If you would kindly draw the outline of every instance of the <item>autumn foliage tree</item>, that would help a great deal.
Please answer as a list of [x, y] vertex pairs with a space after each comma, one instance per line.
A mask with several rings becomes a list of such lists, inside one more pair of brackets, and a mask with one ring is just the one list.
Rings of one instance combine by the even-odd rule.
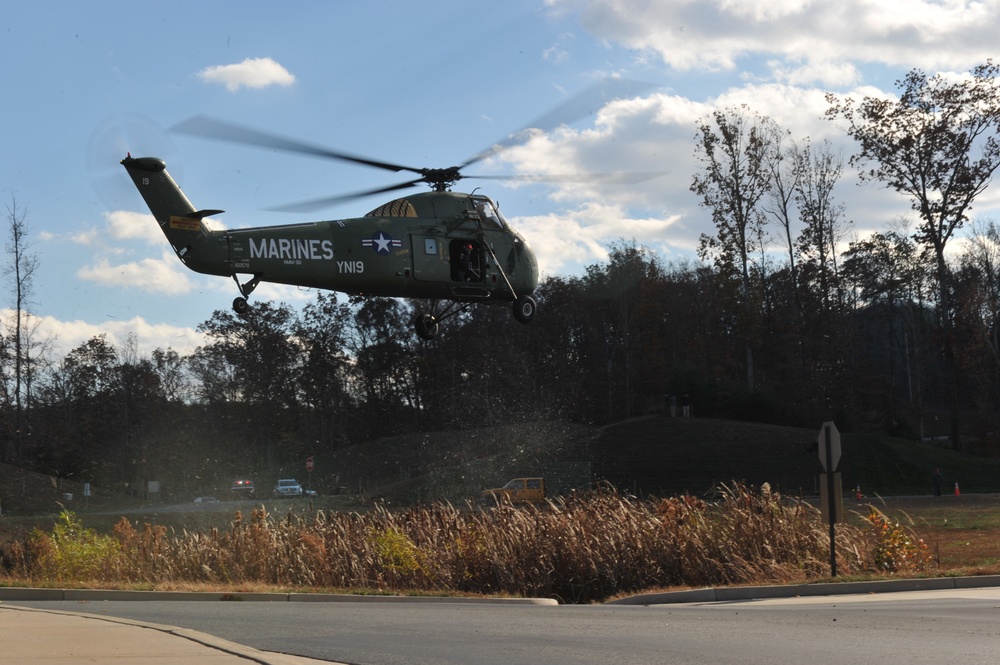
[[827, 118], [846, 121], [846, 131], [858, 143], [858, 151], [851, 159], [862, 180], [882, 184], [907, 197], [919, 220], [914, 237], [933, 251], [938, 285], [939, 315], [946, 339], [945, 351], [952, 364], [952, 445], [959, 446], [957, 389], [951, 335], [953, 311], [949, 293], [951, 272], [945, 251], [956, 232], [967, 221], [975, 199], [985, 191], [1000, 163], [1000, 67], [991, 61], [976, 67], [966, 76], [938, 74], [931, 76], [918, 69], [911, 70], [896, 86], [901, 90], [898, 98], [868, 97], [858, 100], [828, 95]]

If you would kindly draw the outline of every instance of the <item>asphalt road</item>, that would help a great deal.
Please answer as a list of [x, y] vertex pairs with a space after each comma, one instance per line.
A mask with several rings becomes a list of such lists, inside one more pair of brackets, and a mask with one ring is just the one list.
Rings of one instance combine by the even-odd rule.
[[655, 606], [550, 606], [429, 603], [182, 602], [106, 601], [83, 603], [68, 601], [17, 601], [17, 605], [100, 614], [189, 628], [259, 649], [361, 665], [489, 664], [530, 665], [555, 662], [591, 664], [732, 664], [818, 663], [993, 664], [1000, 653], [1000, 588], [994, 588]]

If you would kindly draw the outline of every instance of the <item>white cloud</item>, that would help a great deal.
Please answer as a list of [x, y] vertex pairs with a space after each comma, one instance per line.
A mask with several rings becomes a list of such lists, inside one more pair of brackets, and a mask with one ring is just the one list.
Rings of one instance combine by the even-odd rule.
[[150, 214], [119, 210], [103, 213], [106, 223], [103, 229], [93, 227], [75, 231], [64, 236], [51, 233], [47, 233], [43, 239], [50, 241], [58, 240], [64, 237], [74, 244], [85, 246], [106, 246], [109, 241], [132, 240], [141, 240], [148, 244], [157, 244], [166, 241], [154, 217]]
[[856, 84], [861, 80], [861, 74], [854, 64], [846, 62], [815, 61], [801, 64], [789, 59], [787, 63], [780, 61], [774, 61], [769, 64], [772, 76], [779, 82], [794, 85], [804, 85], [814, 82], [819, 82], [839, 89], [843, 89]]
[[[140, 354], [145, 356], [157, 348], [171, 348], [182, 354], [187, 354], [206, 343], [206, 337], [192, 328], [150, 323], [141, 317], [123, 321], [110, 319], [97, 324], [80, 320], [64, 321], [50, 316], [32, 317], [37, 322], [36, 341], [47, 340], [51, 359], [60, 360], [70, 351], [92, 338], [104, 334], [110, 343], [120, 348], [131, 334], [135, 336]], [[0, 320], [8, 322], [14, 318], [14, 312], [10, 309], [1, 309]]]
[[295, 76], [271, 58], [248, 58], [238, 64], [222, 65], [209, 67], [199, 72], [198, 76], [207, 83], [221, 83], [232, 93], [243, 87], [259, 89], [273, 85], [290, 86], [296, 81]]
[[[701, 234], [715, 234], [711, 216], [689, 189], [694, 175], [703, 168], [695, 156], [695, 136], [698, 124], [714, 110], [746, 105], [753, 111], [773, 119], [797, 140], [808, 138], [815, 144], [827, 139], [844, 160], [844, 172], [834, 191], [835, 200], [845, 204], [845, 222], [851, 220], [859, 233], [882, 228], [893, 219], [910, 214], [908, 201], [897, 193], [871, 184], [857, 185], [858, 180], [847, 159], [857, 148], [843, 129], [823, 116], [828, 107], [824, 90], [779, 84], [767, 84], [736, 87], [703, 102], [661, 93], [644, 98], [614, 102], [600, 111], [592, 129], [565, 129], [539, 136], [500, 155], [518, 173], [666, 172], [661, 177], [631, 185], [573, 184], [552, 184], [547, 197], [565, 204], [565, 211], [541, 216], [512, 217], [512, 223], [526, 236], [538, 256], [544, 275], [579, 271], [583, 266], [606, 259], [606, 246], [623, 237], [655, 250], [665, 257], [692, 257]], [[877, 89], [862, 87], [847, 93], [855, 97], [882, 94]]]
[[560, 64], [566, 62], [570, 57], [568, 46], [573, 40], [575, 36], [570, 33], [564, 33], [560, 35], [555, 43], [544, 51], [542, 55], [543, 59], [554, 64]]
[[[69, 239], [72, 243], [87, 246], [93, 245], [99, 236], [99, 231], [95, 228], [91, 228], [75, 232], [69, 235]], [[53, 234], [49, 239], [58, 239], [58, 236]]]
[[139, 261], [113, 265], [106, 259], [100, 259], [94, 264], [81, 267], [76, 274], [80, 279], [98, 283], [105, 286], [136, 288], [142, 290], [152, 289], [161, 294], [176, 295], [190, 292], [193, 287], [192, 282], [176, 257], [165, 252], [161, 259], [146, 258]]
[[[553, 185], [547, 196], [566, 205], [566, 212], [535, 218], [526, 216], [519, 223], [549, 272], [600, 259], [606, 245], [621, 236], [662, 251], [691, 251], [701, 233], [715, 233], [709, 214], [689, 190], [693, 175], [702, 168], [694, 156], [696, 126], [714, 110], [742, 106], [774, 120], [797, 140], [828, 141], [843, 158], [844, 172], [833, 193], [855, 233], [862, 235], [913, 215], [907, 198], [874, 182], [861, 184], [847, 159], [858, 150], [841, 123], [826, 119], [828, 91], [851, 97], [897, 97], [891, 81], [915, 66], [929, 72], [963, 72], [995, 55], [994, 36], [1000, 20], [1000, 0], [910, 0], [819, 2], [812, 0], [673, 0], [667, 3], [644, 0], [546, 0], [551, 11], [560, 15], [575, 14], [580, 24], [598, 40], [655, 55], [667, 66], [705, 77], [705, 98], [660, 93], [611, 104], [601, 111], [590, 129], [563, 129], [533, 139], [499, 157], [518, 173], [571, 173], [617, 171], [667, 171], [664, 177], [631, 186]], [[629, 219], [635, 230], [609, 234], [612, 226], [595, 213], [618, 208], [622, 217], [647, 217], [660, 225]], [[977, 199], [976, 215], [985, 216], [1000, 208], [1000, 190], [989, 191]], [[727, 81], [733, 86], [723, 90], [712, 81]], [[731, 70], [725, 77], [712, 73]]]
[[593, 128], [578, 130], [565, 128], [547, 135], [539, 134], [523, 145], [504, 152], [501, 157], [519, 174], [583, 174], [667, 172], [664, 176], [639, 184], [609, 185], [598, 182], [562, 184], [554, 187], [549, 198], [570, 203], [595, 200], [605, 203], [619, 203], [631, 208], [662, 209], [665, 202], [687, 191], [693, 161], [691, 147], [697, 119], [711, 111], [711, 105], [693, 103], [683, 98], [664, 95], [654, 95], [644, 99], [616, 101], [599, 112]]
[[[559, 12], [578, 12], [581, 25], [599, 39], [613, 41], [632, 48], [656, 52], [665, 64], [680, 70], [733, 70], [740, 59], [755, 55], [777, 56], [791, 63], [809, 63], [797, 69], [797, 81], [810, 76], [827, 84], [844, 79], [847, 70], [837, 63], [844, 61], [880, 63], [895, 67], [951, 68], [966, 69], [995, 55], [995, 30], [1000, 13], [1000, 0], [905, 0], [816, 2], [809, 0], [674, 0], [670, 2], [650, 2], [646, 0], [548, 0], [548, 5]], [[776, 74], [788, 79], [788, 64], [775, 59]]]
[[682, 245], [670, 234], [679, 217], [652, 217], [639, 219], [631, 217], [622, 206], [588, 203], [577, 209], [564, 214], [514, 218], [511, 223], [528, 238], [539, 263], [540, 274], [553, 275], [564, 273], [567, 267], [587, 265], [604, 261], [608, 258], [607, 247], [620, 239], [628, 241], [635, 239], [640, 245], [667, 252]]
[[128, 240], [137, 239], [142, 240], [148, 244], [157, 244], [165, 242], [165, 236], [152, 214], [119, 210], [113, 212], [105, 213], [108, 229], [112, 238], [116, 240]]
[[[315, 299], [316, 289], [264, 282], [261, 282], [254, 291], [250, 300], [251, 307], [255, 301], [265, 301], [284, 302], [294, 305]], [[242, 275], [242, 280], [245, 281], [250, 276]], [[232, 283], [230, 280], [230, 288]]]

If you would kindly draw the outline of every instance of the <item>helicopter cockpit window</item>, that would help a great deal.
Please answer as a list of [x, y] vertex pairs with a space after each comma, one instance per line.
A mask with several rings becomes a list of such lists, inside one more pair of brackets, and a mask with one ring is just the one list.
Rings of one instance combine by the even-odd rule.
[[506, 221], [492, 200], [488, 198], [475, 195], [472, 199], [484, 227], [488, 228], [505, 230], [507, 227]]

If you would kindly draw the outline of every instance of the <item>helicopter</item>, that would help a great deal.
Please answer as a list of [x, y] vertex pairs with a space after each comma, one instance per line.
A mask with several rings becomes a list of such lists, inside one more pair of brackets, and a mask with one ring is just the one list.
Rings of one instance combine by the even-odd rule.
[[[249, 312], [249, 296], [262, 281], [342, 292], [351, 296], [381, 296], [431, 300], [436, 304], [431, 312], [418, 312], [412, 321], [416, 335], [430, 341], [438, 335], [441, 322], [476, 303], [510, 303], [515, 320], [526, 325], [535, 317], [537, 305], [532, 295], [539, 281], [538, 262], [526, 239], [509, 224], [494, 201], [484, 194], [451, 192], [453, 184], [468, 178], [546, 182], [638, 182], [660, 174], [580, 174], [572, 176], [466, 176], [465, 168], [531, 138], [529, 129], [546, 131], [591, 111], [598, 105], [648, 86], [636, 82], [616, 79], [592, 86], [533, 123], [456, 166], [445, 168], [415, 168], [340, 152], [204, 116], [195, 116], [175, 126], [172, 130], [194, 136], [310, 155], [396, 172], [407, 171], [418, 177], [388, 186], [281, 207], [276, 210], [296, 212], [318, 209], [338, 202], [388, 193], [426, 184], [430, 191], [406, 195], [381, 204], [361, 217], [236, 229], [210, 230], [203, 220], [224, 211], [194, 207], [168, 172], [162, 158], [125, 156], [121, 161], [180, 261], [194, 272], [234, 278], [240, 294], [231, 305], [239, 316]], [[441, 311], [433, 311], [441, 300], [445, 303]]]

